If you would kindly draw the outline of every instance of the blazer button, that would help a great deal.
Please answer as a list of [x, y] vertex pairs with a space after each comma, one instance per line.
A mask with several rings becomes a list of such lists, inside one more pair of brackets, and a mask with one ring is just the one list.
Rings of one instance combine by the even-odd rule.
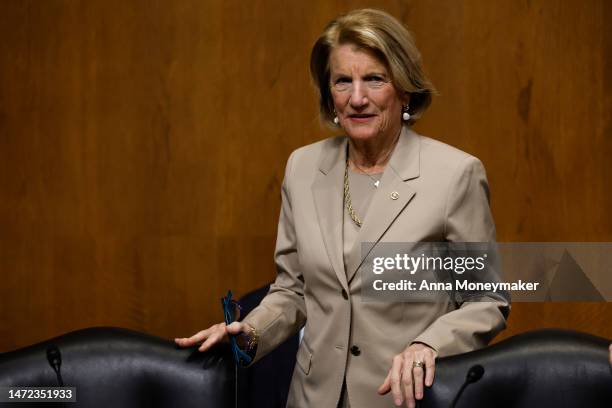
[[358, 356], [362, 353], [357, 345], [353, 345], [350, 350], [351, 354], [355, 356]]
[[346, 300], [348, 300], [348, 295], [345, 289], [342, 289], [342, 297]]

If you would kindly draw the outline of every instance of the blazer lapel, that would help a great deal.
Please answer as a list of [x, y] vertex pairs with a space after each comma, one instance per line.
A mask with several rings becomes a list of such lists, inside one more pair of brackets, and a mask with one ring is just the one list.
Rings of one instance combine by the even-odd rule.
[[348, 286], [343, 257], [343, 192], [342, 188], [343, 184], [346, 159], [346, 151], [347, 141], [346, 137], [339, 137], [331, 140], [333, 145], [324, 147], [319, 165], [319, 169], [312, 186], [312, 191], [319, 224], [327, 253], [334, 270], [343, 288], [348, 291]]
[[372, 245], [362, 253], [361, 243], [377, 243], [401, 212], [413, 198], [416, 193], [406, 181], [420, 177], [420, 145], [419, 136], [407, 127], [403, 127], [402, 131], [396, 147], [381, 179], [380, 187], [375, 193], [357, 238], [347, 260], [347, 278], [350, 282], [365, 258], [375, 245]]

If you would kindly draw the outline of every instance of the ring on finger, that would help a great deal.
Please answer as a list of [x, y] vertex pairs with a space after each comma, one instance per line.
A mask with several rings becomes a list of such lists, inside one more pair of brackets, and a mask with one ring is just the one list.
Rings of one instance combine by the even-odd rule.
[[423, 368], [423, 364], [424, 365], [422, 361], [414, 361], [413, 364], [413, 368]]

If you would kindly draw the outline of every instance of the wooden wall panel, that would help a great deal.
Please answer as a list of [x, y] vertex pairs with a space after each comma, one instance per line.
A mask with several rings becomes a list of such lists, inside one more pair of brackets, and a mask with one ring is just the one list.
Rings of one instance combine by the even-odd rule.
[[[78, 328], [96, 325], [118, 325], [170, 337], [189, 333], [220, 319], [219, 297], [228, 287], [241, 294], [274, 278], [272, 256], [279, 206], [279, 190], [286, 158], [293, 149], [331, 134], [319, 126], [315, 96], [307, 73], [310, 46], [324, 25], [339, 12], [365, 6], [382, 7], [403, 20], [415, 35], [429, 73], [440, 94], [416, 130], [480, 156], [488, 170], [499, 241], [612, 241], [611, 136], [612, 6], [606, 0], [572, 1], [317, 1], [313, 2], [255, 1], [4, 1], [0, 6], [0, 351], [13, 349]], [[546, 326], [572, 327], [612, 338], [612, 308], [607, 304], [516, 304], [505, 335]]]

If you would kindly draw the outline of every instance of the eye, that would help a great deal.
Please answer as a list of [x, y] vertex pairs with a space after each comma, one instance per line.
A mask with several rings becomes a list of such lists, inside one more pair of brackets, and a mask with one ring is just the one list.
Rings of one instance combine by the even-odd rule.
[[343, 76], [339, 76], [341, 77], [336, 78], [333, 83], [332, 85], [335, 90], [339, 92], [346, 92], [351, 88], [352, 84], [352, 79], [349, 77]]
[[379, 75], [370, 75], [364, 78], [367, 83], [371, 86], [380, 86], [384, 85], [385, 82], [386, 84], [385, 78]]

